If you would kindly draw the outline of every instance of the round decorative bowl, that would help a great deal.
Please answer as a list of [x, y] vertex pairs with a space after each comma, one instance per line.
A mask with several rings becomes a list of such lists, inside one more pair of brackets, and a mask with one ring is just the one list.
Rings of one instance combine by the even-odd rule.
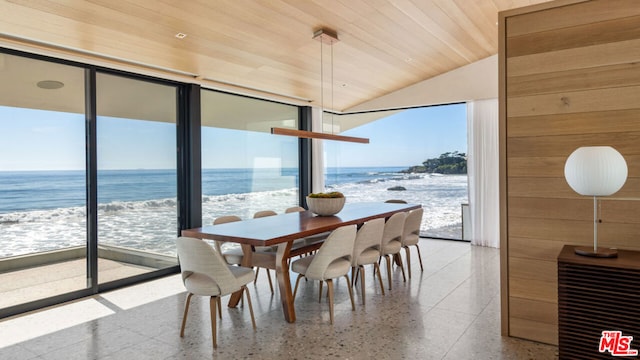
[[342, 209], [345, 203], [346, 197], [336, 198], [311, 198], [307, 196], [306, 199], [309, 210], [315, 214], [321, 216], [331, 216], [339, 213]]

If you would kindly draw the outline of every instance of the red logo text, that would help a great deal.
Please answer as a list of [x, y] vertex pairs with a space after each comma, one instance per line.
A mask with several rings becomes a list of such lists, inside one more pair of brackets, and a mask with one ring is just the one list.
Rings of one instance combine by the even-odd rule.
[[633, 336], [623, 336], [621, 331], [602, 331], [602, 335], [600, 340], [599, 349], [599, 353], [610, 352], [612, 356], [637, 356], [639, 351], [635, 349], [631, 349], [631, 343], [633, 339]]

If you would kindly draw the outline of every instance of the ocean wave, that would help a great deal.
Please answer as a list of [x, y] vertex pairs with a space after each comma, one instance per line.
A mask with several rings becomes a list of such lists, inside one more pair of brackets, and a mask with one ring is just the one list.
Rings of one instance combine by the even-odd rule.
[[[406, 174], [401, 174], [394, 173], [390, 174], [379, 174], [386, 176], [372, 178], [359, 181], [354, 183], [361, 184], [370, 184], [383, 183], [391, 181], [395, 181], [418, 180], [427, 178], [428, 174], [420, 174], [416, 173]], [[336, 186], [346, 185], [344, 184], [336, 184]], [[377, 175], [376, 173], [372, 175]]]
[[[48, 210], [37, 210], [13, 212], [0, 214], [0, 225], [12, 225], [22, 223], [29, 223], [64, 219], [72, 221], [79, 219], [84, 219], [86, 216], [86, 207], [67, 207]], [[169, 198], [165, 199], [136, 201], [118, 201], [107, 203], [98, 204], [98, 214], [104, 214], [115, 215], [125, 212], [142, 212], [151, 210], [174, 209], [178, 206], [176, 198]]]
[[[44, 222], [54, 220], [64, 220], [75, 221], [86, 217], [86, 207], [68, 207], [49, 210], [37, 210], [13, 212], [0, 214], [0, 225], [12, 225], [24, 223]], [[172, 211], [177, 208], [177, 198], [167, 198], [165, 199], [134, 201], [116, 201], [108, 203], [102, 203], [98, 205], [98, 215], [104, 215], [115, 216], [125, 213], [142, 213], [152, 211], [164, 212], [168, 211]], [[293, 191], [287, 190], [279, 190], [256, 193], [234, 194], [203, 196], [203, 203], [218, 203], [227, 204], [231, 202], [239, 202], [248, 201], [251, 199], [282, 197], [290, 196]]]
[[13, 225], [21, 223], [30, 223], [44, 221], [65, 219], [69, 219], [74, 221], [78, 219], [84, 219], [86, 216], [86, 209], [83, 207], [73, 207], [71, 208], [61, 208], [50, 210], [41, 210], [16, 212], [0, 214], [0, 225]]
[[103, 204], [98, 204], [98, 213], [102, 212], [111, 213], [125, 211], [144, 209], [148, 209], [150, 208], [154, 209], [161, 208], [175, 208], [177, 205], [177, 198], [168, 198], [166, 199], [155, 200], [133, 201], [117, 201], [109, 203]]
[[[348, 202], [378, 202], [393, 198], [401, 198], [411, 203], [423, 204], [425, 211], [421, 228], [423, 233], [437, 237], [438, 228], [449, 233], [455, 233], [461, 217], [461, 203], [467, 203], [467, 176], [438, 176], [434, 177], [412, 174], [405, 174], [383, 181], [364, 184], [355, 182], [326, 186], [330, 190], [344, 192]], [[166, 254], [173, 254], [177, 224], [177, 205], [175, 197], [142, 201], [117, 201], [98, 204], [98, 237], [100, 242]], [[0, 214], [3, 246], [0, 250], [0, 258], [76, 245], [86, 244], [86, 207], [68, 207], [49, 210], [27, 211]], [[210, 224], [215, 217], [234, 214], [244, 219], [251, 218], [256, 211], [270, 209], [281, 212], [288, 207], [297, 205], [298, 197], [297, 187], [279, 190], [219, 195], [203, 195], [202, 200], [202, 224]], [[394, 185], [403, 186], [407, 191], [391, 192], [386, 189]]]

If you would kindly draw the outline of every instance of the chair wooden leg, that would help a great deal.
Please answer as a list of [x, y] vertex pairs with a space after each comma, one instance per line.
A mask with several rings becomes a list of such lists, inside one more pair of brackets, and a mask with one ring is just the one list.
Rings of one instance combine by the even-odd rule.
[[400, 250], [399, 252], [392, 255], [393, 261], [393, 263], [397, 266], [399, 266], [400, 262], [400, 260], [398, 259], [400, 256]]
[[361, 265], [359, 268], [359, 273], [361, 273], [361, 290], [362, 302], [364, 306], [366, 301], [365, 296], [365, 276], [364, 272], [365, 272], [364, 266]]
[[387, 272], [388, 280], [389, 290], [392, 290], [392, 286], [391, 271], [391, 259], [388, 255], [383, 256], [385, 257], [387, 268]]
[[216, 349], [217, 347], [217, 331], [216, 326], [217, 328], [216, 308], [218, 303], [218, 300], [216, 296], [212, 296], [210, 299], [210, 312], [211, 322], [212, 338], [213, 348]]
[[329, 294], [328, 290], [327, 289], [327, 293], [326, 296], [328, 300]]
[[249, 292], [245, 285], [244, 287], [243, 285], [243, 291], [246, 297], [249, 308], [253, 329], [256, 330], [256, 326], [252, 304]]
[[[355, 305], [353, 295], [353, 291], [351, 286], [349, 286], [349, 279], [347, 275], [345, 275], [346, 283], [349, 292], [351, 304], [352, 306], [352, 311], [355, 311]], [[364, 284], [364, 281], [363, 282]]]
[[190, 304], [191, 299], [193, 295], [192, 293], [188, 293], [187, 298], [186, 296], [185, 307], [183, 317], [180, 334], [180, 337], [184, 337], [184, 333], [186, 322], [188, 312]]
[[[374, 275], [377, 270], [378, 275], [378, 279], [380, 286], [383, 297], [385, 294], [384, 288], [380, 271], [379, 265], [376, 263], [374, 263]], [[374, 283], [375, 281], [375, 276], [374, 278]]]
[[302, 274], [298, 274], [295, 285], [293, 295], [293, 300], [295, 301], [296, 296], [300, 279], [304, 276]]
[[330, 323], [333, 324], [334, 322], [334, 311], [333, 306], [334, 300], [333, 285], [333, 281], [332, 279], [328, 279], [327, 281], [326, 279], [327, 284], [329, 301], [330, 315]]
[[273, 286], [269, 269], [266, 269], [266, 271], [268, 279], [269, 286], [272, 294], [274, 294], [274, 291]]
[[[269, 269], [267, 269], [265, 268], [267, 275], [268, 280], [270, 289], [272, 294], [274, 294], [274, 291], [270, 273]], [[256, 271], [254, 279], [254, 286], [256, 283], [258, 278], [258, 274], [259, 274], [261, 268], [260, 267], [256, 267]]]
[[376, 272], [378, 274], [378, 278], [381, 279], [380, 266], [379, 268], [380, 261], [376, 263], [374, 263], [374, 268], [372, 272], [372, 278], [375, 283]]
[[222, 319], [222, 308], [221, 297], [217, 297], [218, 305], [218, 310], [219, 318]]
[[408, 246], [406, 246], [405, 248], [404, 246], [407, 262], [407, 267], [409, 275], [410, 280], [412, 275], [411, 272], [411, 265], [410, 254], [410, 250]]
[[424, 271], [423, 269], [423, 265], [421, 257], [420, 249], [418, 245], [418, 244], [415, 245], [416, 247], [419, 259], [420, 267], [422, 272]]
[[357, 277], [359, 272], [359, 268], [351, 266], [351, 282], [350, 284], [352, 288], [354, 285], [354, 283], [357, 283]]
[[398, 264], [401, 269], [403, 277], [403, 281], [406, 282], [406, 277], [404, 267], [404, 263], [403, 265], [402, 259], [400, 255], [400, 253], [396, 254], [398, 255], [397, 258]]
[[[319, 286], [319, 298], [318, 302], [320, 303], [321, 301], [323, 285], [323, 281], [320, 281]], [[327, 293], [327, 296], [329, 296], [329, 293]]]

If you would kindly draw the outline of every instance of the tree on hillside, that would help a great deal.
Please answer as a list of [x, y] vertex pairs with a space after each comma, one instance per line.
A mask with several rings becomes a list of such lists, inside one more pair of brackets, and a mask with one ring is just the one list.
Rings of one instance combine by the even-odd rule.
[[426, 159], [422, 164], [424, 165], [426, 172], [431, 173], [454, 174], [467, 174], [467, 165], [466, 154], [455, 151], [453, 152], [447, 152], [442, 154], [437, 158]]

